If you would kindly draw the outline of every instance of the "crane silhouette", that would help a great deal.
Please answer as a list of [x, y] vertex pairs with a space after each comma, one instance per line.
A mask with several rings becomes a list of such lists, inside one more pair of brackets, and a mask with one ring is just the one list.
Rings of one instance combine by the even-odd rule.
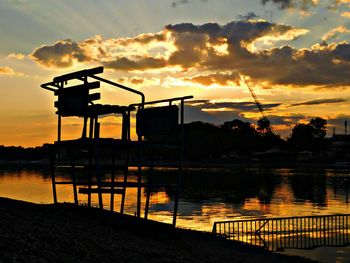
[[270, 132], [275, 135], [275, 133], [270, 125], [271, 122], [270, 121], [265, 113], [265, 112], [258, 98], [255, 93], [251, 84], [249, 80], [242, 75], [241, 76], [241, 77], [244, 81], [250, 92], [259, 110], [262, 116], [262, 118], [261, 119], [263, 124], [265, 124], [266, 128], [267, 131]]

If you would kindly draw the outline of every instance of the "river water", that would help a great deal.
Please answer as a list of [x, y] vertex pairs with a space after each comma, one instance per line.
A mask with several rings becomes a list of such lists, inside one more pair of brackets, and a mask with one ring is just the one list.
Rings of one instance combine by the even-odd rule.
[[[178, 227], [189, 228], [204, 231], [212, 231], [213, 222], [242, 219], [251, 219], [265, 217], [280, 217], [343, 214], [349, 213], [350, 169], [318, 169], [317, 168], [281, 168], [277, 169], [257, 168], [203, 169], [186, 169], [184, 173], [177, 224]], [[0, 196], [38, 203], [53, 203], [50, 173], [46, 170], [28, 170], [2, 169], [0, 173]], [[156, 189], [152, 189], [150, 201], [149, 219], [171, 223], [174, 200], [174, 190], [160, 187]], [[304, 250], [296, 249], [285, 249], [282, 253], [297, 255], [301, 255], [324, 262], [350, 262], [350, 247], [328, 247]], [[175, 171], [170, 169], [158, 169], [152, 175], [152, 182], [171, 182], [175, 180]], [[129, 214], [135, 214], [136, 204], [136, 189], [130, 187], [126, 194], [125, 212]], [[72, 186], [62, 185], [57, 188], [59, 202], [73, 202], [73, 195]], [[83, 204], [87, 203], [87, 197], [79, 194], [79, 203]], [[114, 206], [117, 212], [120, 202], [120, 197], [116, 196]], [[108, 210], [109, 196], [104, 196], [104, 202]], [[146, 190], [142, 190], [142, 201], [145, 205]], [[131, 180], [135, 180], [136, 170], [131, 170]], [[92, 200], [92, 204], [97, 206], [97, 199], [95, 195]], [[118, 175], [116, 179], [122, 181], [122, 175]], [[107, 173], [104, 178], [108, 179]], [[61, 179], [65, 181], [64, 175]]]

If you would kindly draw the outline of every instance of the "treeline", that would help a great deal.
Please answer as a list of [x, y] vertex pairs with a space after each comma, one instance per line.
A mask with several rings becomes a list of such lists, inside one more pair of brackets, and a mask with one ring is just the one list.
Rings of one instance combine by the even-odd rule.
[[207, 123], [199, 122], [186, 123], [185, 132], [186, 159], [191, 160], [217, 159], [226, 156], [250, 159], [253, 152], [263, 152], [273, 148], [282, 150], [291, 153], [296, 153], [302, 151], [309, 151], [314, 154], [318, 154], [327, 148], [328, 140], [325, 138], [327, 121], [321, 118], [313, 118], [309, 123], [303, 124], [296, 124], [291, 133], [290, 137], [284, 141], [276, 132], [273, 132], [267, 119], [260, 119], [256, 125], [237, 119], [226, 122], [219, 126]]
[[48, 158], [49, 154], [48, 148], [46, 144], [42, 146], [25, 148], [21, 146], [12, 146], [8, 147], [1, 145], [0, 146], [0, 160], [7, 161], [14, 161], [18, 160], [31, 161], [43, 160]]
[[[294, 154], [303, 151], [308, 151], [315, 155], [319, 154], [323, 151], [327, 150], [329, 140], [325, 138], [327, 122], [321, 118], [313, 118], [309, 123], [303, 124], [296, 124], [291, 133], [290, 137], [285, 140], [281, 138], [278, 134], [271, 129], [268, 119], [260, 119], [256, 125], [237, 119], [223, 123], [222, 125], [215, 125], [198, 121], [187, 124], [185, 124], [185, 159], [189, 161], [221, 160], [223, 156], [240, 160], [250, 160], [254, 153], [267, 151], [270, 149], [278, 149], [288, 153]], [[0, 160], [10, 161], [13, 160], [24, 160], [31, 161], [48, 159], [49, 155], [49, 148], [47, 143], [42, 146], [29, 148], [11, 146], [11, 147], [0, 146]]]

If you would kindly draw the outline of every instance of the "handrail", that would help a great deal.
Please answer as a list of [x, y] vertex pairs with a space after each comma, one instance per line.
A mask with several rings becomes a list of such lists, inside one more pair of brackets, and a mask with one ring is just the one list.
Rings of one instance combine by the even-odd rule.
[[324, 217], [343, 216], [350, 216], [350, 214], [344, 214], [338, 213], [336, 214], [326, 215], [322, 215], [304, 216], [300, 216], [282, 217], [277, 217], [265, 218], [247, 219], [233, 220], [219, 221], [213, 223], [215, 224], [227, 223], [240, 222], [247, 222], [271, 220], [291, 219], [304, 218], [315, 218]]
[[[145, 102], [144, 101], [143, 105], [155, 104], [165, 102], [179, 101], [180, 100], [192, 99], [194, 97], [191, 95], [189, 96], [179, 97], [167, 99], [158, 100]], [[142, 104], [136, 103], [132, 104], [128, 105], [130, 106], [139, 106]]]
[[312, 248], [320, 246], [341, 246], [350, 244], [350, 233], [348, 232], [350, 224], [350, 214], [334, 214], [332, 215], [298, 216], [294, 217], [288, 217], [268, 218], [244, 220], [220, 221], [214, 222], [212, 232], [214, 235], [223, 237], [230, 240], [238, 241], [264, 247], [271, 250], [276, 250], [288, 248]]

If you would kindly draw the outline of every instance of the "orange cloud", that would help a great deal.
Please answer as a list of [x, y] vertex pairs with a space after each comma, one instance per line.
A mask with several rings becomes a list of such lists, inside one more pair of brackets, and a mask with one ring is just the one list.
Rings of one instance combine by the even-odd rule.
[[23, 60], [26, 56], [22, 54], [18, 53], [12, 53], [8, 55], [7, 58], [15, 59], [19, 60]]
[[223, 86], [228, 85], [233, 83], [234, 84], [239, 85], [240, 79], [239, 73], [238, 72], [235, 72], [227, 74], [222, 73], [218, 73], [205, 75], [198, 75], [194, 77], [187, 77], [183, 80], [188, 81], [201, 84], [205, 86], [209, 86], [213, 84], [218, 84]]
[[[350, 32], [349, 28], [348, 30], [345, 26], [341, 26], [337, 27], [331, 30], [325, 34], [322, 38], [323, 41], [327, 41], [334, 38], [340, 33], [348, 33]], [[350, 15], [350, 12], [349, 13]]]
[[129, 78], [121, 77], [123, 78], [119, 78], [118, 81], [122, 83], [126, 83], [124, 82], [130, 83], [134, 85], [140, 85], [144, 83], [144, 79], [139, 77], [135, 77]]
[[341, 13], [342, 18], [343, 17], [350, 18], [350, 12], [349, 11]]
[[0, 67], [0, 74], [9, 75], [14, 75], [15, 73], [15, 72], [12, 68], [8, 67]]
[[4, 66], [5, 67], [0, 67], [0, 75], [14, 76], [21, 77], [25, 77], [26, 75], [24, 73], [15, 71], [14, 69], [10, 67]]

